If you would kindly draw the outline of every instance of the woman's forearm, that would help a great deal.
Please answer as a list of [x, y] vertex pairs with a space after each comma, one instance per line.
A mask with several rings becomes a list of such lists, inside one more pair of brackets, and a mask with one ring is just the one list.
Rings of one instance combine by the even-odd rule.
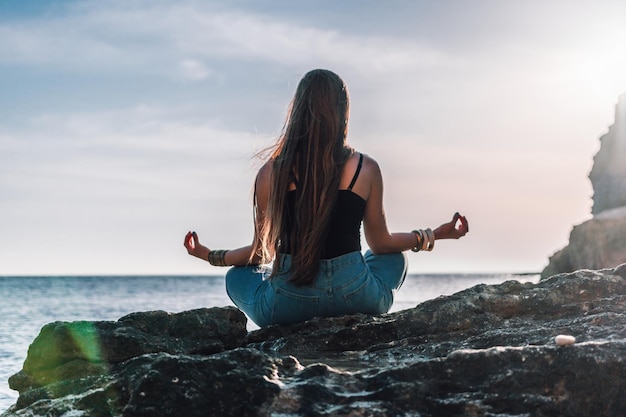
[[402, 252], [414, 248], [417, 244], [417, 242], [415, 234], [410, 232], [400, 232], [396, 233], [390, 233], [386, 236], [373, 239], [368, 239], [368, 245], [371, 251], [376, 254], [380, 254], [398, 252]]
[[224, 259], [227, 266], [239, 266], [254, 265], [258, 265], [259, 258], [256, 254], [251, 258], [253, 248], [251, 244], [246, 246], [230, 250], [225, 254]]

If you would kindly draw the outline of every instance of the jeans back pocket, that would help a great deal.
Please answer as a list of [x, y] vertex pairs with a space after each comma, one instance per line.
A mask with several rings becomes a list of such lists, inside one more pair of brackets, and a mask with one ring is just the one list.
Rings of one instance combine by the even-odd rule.
[[350, 314], [358, 313], [369, 314], [379, 314], [386, 313], [390, 309], [392, 300], [390, 298], [380, 286], [375, 284], [372, 280], [368, 280], [349, 292], [344, 294], [343, 298], [346, 304]]
[[278, 287], [276, 289], [272, 312], [272, 320], [273, 324], [289, 324], [303, 322], [317, 316], [320, 300], [319, 296], [300, 294]]

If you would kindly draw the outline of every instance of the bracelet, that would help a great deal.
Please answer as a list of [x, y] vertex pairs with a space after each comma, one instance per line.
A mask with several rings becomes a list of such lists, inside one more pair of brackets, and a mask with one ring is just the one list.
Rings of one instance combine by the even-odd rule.
[[433, 231], [429, 228], [427, 228], [424, 232], [426, 237], [425, 241], [422, 247], [422, 249], [427, 251], [431, 251], [434, 249], [435, 241], [435, 236]]
[[208, 259], [207, 259], [210, 264], [214, 266], [228, 266], [225, 262], [225, 256], [228, 251], [229, 250], [212, 250], [214, 251], [209, 251], [208, 255]]
[[415, 234], [417, 243], [415, 247], [411, 248], [411, 251], [416, 252], [421, 250], [428, 251], [432, 251], [434, 247], [435, 243], [435, 236], [433, 231], [429, 227], [425, 230], [420, 229], [418, 230], [413, 230], [412, 233]]
[[411, 247], [411, 251], [415, 252], [419, 252], [421, 249], [423, 244], [424, 238], [422, 232], [422, 230], [412, 230], [411, 234], [412, 233], [415, 234], [416, 240], [416, 244], [412, 249]]

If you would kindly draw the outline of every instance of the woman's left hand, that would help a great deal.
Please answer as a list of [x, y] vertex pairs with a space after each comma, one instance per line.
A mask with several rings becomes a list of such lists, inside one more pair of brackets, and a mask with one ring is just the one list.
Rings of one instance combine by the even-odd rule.
[[449, 222], [443, 224], [438, 227], [434, 230], [435, 238], [438, 239], [458, 239], [464, 236], [468, 233], [469, 229], [468, 222], [465, 216], [460, 215], [458, 212], [454, 214], [453, 219]]

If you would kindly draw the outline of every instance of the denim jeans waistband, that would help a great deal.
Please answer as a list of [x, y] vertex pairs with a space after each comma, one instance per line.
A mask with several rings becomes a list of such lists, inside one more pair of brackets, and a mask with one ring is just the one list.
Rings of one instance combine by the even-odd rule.
[[[355, 251], [333, 258], [320, 260], [320, 273], [326, 274], [327, 273], [331, 273], [345, 268], [351, 265], [358, 264], [363, 264], [365, 263], [363, 255], [360, 251]], [[286, 271], [291, 267], [292, 259], [292, 255], [288, 254], [279, 254], [280, 265], [281, 271]]]

